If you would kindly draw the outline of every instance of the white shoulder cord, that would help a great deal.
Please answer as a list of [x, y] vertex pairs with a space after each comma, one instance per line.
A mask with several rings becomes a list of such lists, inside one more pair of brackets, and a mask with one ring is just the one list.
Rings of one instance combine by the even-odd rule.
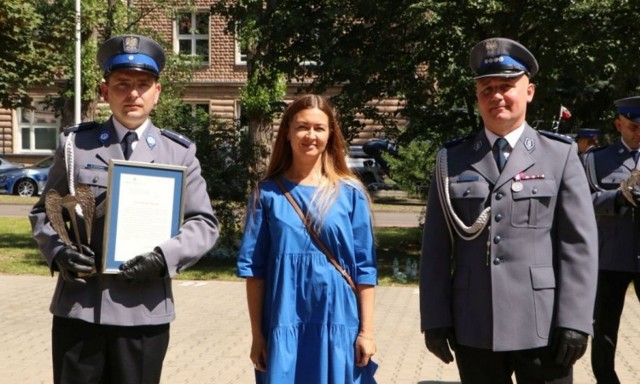
[[486, 226], [490, 215], [491, 207], [486, 207], [476, 220], [471, 226], [466, 226], [462, 220], [457, 215], [450, 201], [448, 169], [447, 160], [447, 149], [442, 149], [438, 154], [436, 160], [436, 184], [442, 209], [445, 214], [445, 217], [451, 238], [453, 244], [453, 234], [450, 227], [453, 227], [458, 235], [464, 240], [468, 241], [477, 238]]
[[[74, 165], [74, 152], [75, 132], [69, 133], [67, 141], [65, 143], [65, 159], [68, 181], [69, 195], [75, 198], [76, 194], [75, 188]], [[82, 209], [80, 205], [76, 203], [75, 208], [76, 213], [82, 217], [83, 215]]]

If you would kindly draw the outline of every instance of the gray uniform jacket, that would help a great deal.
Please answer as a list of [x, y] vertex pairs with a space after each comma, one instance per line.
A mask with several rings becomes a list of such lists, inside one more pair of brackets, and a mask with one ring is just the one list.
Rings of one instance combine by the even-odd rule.
[[634, 160], [631, 154], [624, 146], [620, 140], [610, 145], [591, 150], [584, 155], [583, 160], [592, 191], [592, 196], [599, 233], [599, 268], [603, 270], [630, 272], [640, 272], [640, 210], [629, 207], [621, 207], [616, 211], [615, 201], [620, 182], [629, 178], [635, 166]]
[[453, 326], [458, 344], [497, 351], [513, 351], [547, 346], [554, 327], [563, 327], [592, 334], [592, 318], [596, 287], [597, 267], [597, 231], [587, 181], [574, 144], [556, 135], [537, 132], [527, 125], [522, 135], [509, 157], [503, 172], [499, 174], [485, 131], [447, 148], [450, 201], [455, 212], [466, 225], [471, 225], [486, 207], [492, 207], [488, 223], [477, 238], [466, 241], [453, 232], [453, 245], [435, 182], [431, 184], [423, 238], [420, 271], [420, 305], [422, 330]]
[[[80, 319], [91, 323], [128, 326], [163, 324], [172, 321], [175, 317], [171, 278], [182, 270], [194, 264], [215, 245], [218, 235], [218, 223], [211, 206], [194, 145], [174, 132], [162, 130], [150, 124], [129, 159], [133, 161], [187, 166], [186, 190], [184, 200], [184, 219], [178, 235], [158, 245], [167, 262], [168, 276], [143, 284], [134, 284], [118, 280], [111, 274], [100, 274], [87, 278], [87, 284], [68, 283], [59, 277], [50, 308], [51, 312], [57, 316]], [[89, 184], [98, 206], [106, 200], [109, 160], [114, 159], [125, 159], [113, 124], [110, 120], [103, 124], [88, 123], [76, 127], [73, 170], [76, 183]], [[45, 212], [44, 197], [49, 189], [55, 189], [64, 197], [69, 191], [63, 151], [67, 136], [62, 133], [61, 138], [43, 195], [29, 214], [34, 236], [44, 257], [53, 271], [56, 267], [53, 258], [64, 245], [51, 226]], [[104, 217], [97, 217], [93, 225], [91, 247], [96, 255], [96, 264], [101, 263], [103, 238]]]

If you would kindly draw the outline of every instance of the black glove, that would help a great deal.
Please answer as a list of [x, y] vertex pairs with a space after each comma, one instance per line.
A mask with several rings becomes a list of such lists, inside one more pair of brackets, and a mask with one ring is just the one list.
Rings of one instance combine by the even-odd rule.
[[166, 261], [161, 253], [153, 251], [136, 256], [122, 264], [119, 268], [121, 272], [116, 277], [121, 280], [124, 280], [135, 283], [143, 283], [151, 280], [160, 278], [166, 276]]
[[572, 366], [577, 360], [583, 356], [586, 351], [588, 342], [588, 335], [582, 332], [563, 328], [557, 328], [553, 348], [555, 350], [556, 356], [556, 363], [568, 367]]
[[94, 272], [95, 264], [95, 253], [88, 247], [82, 244], [82, 253], [78, 252], [76, 246], [69, 247], [65, 247], [56, 254], [53, 260], [57, 266], [60, 274], [65, 282], [86, 284], [85, 279], [79, 278], [79, 274], [87, 274]]
[[450, 349], [455, 351], [456, 343], [454, 333], [452, 328], [435, 328], [437, 329], [425, 330], [424, 333], [425, 344], [428, 350], [445, 363], [447, 364], [453, 361], [454, 359]]

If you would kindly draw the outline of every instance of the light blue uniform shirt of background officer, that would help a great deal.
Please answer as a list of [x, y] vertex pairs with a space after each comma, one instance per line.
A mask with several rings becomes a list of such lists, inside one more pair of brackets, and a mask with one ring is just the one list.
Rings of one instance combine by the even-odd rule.
[[[631, 176], [631, 171], [640, 165], [640, 161], [635, 160], [633, 150], [639, 148], [631, 148], [622, 137], [613, 143], [591, 150], [584, 156], [583, 160], [591, 188], [594, 207], [598, 224], [600, 246], [599, 269], [624, 272], [640, 272], [640, 213], [638, 209], [630, 206], [616, 207], [616, 198], [619, 194], [620, 183]], [[636, 124], [640, 124], [640, 97], [631, 97], [615, 101], [616, 109], [621, 118], [627, 119]]]

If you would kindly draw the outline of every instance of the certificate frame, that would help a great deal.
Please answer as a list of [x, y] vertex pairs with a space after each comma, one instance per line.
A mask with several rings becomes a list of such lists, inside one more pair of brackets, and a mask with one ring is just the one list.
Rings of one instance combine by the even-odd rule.
[[129, 259], [141, 253], [153, 251], [154, 247], [178, 234], [184, 216], [184, 198], [186, 186], [186, 167], [180, 166], [119, 160], [112, 159], [109, 164], [105, 223], [103, 237], [102, 273], [118, 273], [120, 265]]

